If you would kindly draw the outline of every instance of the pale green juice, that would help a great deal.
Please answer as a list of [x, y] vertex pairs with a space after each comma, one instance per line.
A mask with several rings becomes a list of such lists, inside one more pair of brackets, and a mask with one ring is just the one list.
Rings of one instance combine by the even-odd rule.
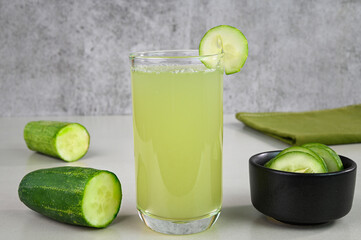
[[137, 208], [146, 215], [160, 219], [169, 219], [183, 221], [208, 217], [218, 213], [221, 207], [222, 197], [222, 153], [223, 131], [223, 70], [207, 69], [204, 65], [198, 65], [168, 66], [138, 66], [132, 69], [131, 75], [132, 79], [134, 140], [137, 192]]

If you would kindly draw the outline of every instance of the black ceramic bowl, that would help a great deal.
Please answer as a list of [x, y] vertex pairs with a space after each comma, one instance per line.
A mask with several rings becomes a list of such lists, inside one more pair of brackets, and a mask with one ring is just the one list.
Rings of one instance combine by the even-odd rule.
[[251, 199], [253, 205], [257, 210], [266, 215], [280, 221], [293, 224], [319, 224], [338, 219], [346, 215], [350, 210], [352, 205], [354, 193], [356, 176], [356, 163], [347, 157], [340, 156], [344, 166], [344, 170], [338, 172], [313, 174], [311, 173], [296, 173], [280, 171], [267, 168], [262, 165], [277, 155], [281, 151], [274, 151], [256, 154], [249, 159], [249, 168]]

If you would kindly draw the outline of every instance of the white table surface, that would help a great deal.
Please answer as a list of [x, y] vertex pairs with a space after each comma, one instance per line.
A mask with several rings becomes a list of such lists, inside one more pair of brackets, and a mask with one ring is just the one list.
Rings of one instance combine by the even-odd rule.
[[[13, 118], [0, 118], [0, 239], [59, 239], [63, 240], [80, 239], [196, 239], [253, 239], [300, 239], [305, 240], [318, 239], [336, 240], [361, 239], [361, 184], [361, 179], [358, 175], [353, 206], [349, 214], [343, 218], [326, 224], [311, 226], [298, 226], [284, 224], [266, 217], [257, 211], [251, 204], [249, 186], [248, 163], [249, 157], [259, 152], [282, 149], [288, 145], [247, 127], [237, 121], [233, 115], [224, 115], [223, 186], [223, 208], [219, 219], [211, 229], [201, 233], [183, 236], [171, 236], [154, 232], [146, 227], [139, 218], [136, 211], [135, 184], [135, 177], [133, 149], [132, 120], [130, 116], [70, 117], [35, 117]], [[118, 216], [111, 225], [104, 229], [95, 229], [64, 224], [47, 218], [27, 208], [19, 199], [17, 193], [18, 185], [25, 174], [36, 169], [63, 166], [68, 165], [90, 167], [109, 170], [115, 173], [121, 181], [123, 190], [123, 198], [121, 208]], [[23, 129], [26, 123], [35, 120], [54, 120], [78, 122], [86, 126], [91, 136], [90, 148], [85, 158], [73, 163], [66, 163], [60, 160], [42, 155], [28, 150], [23, 139]], [[361, 165], [361, 144], [331, 146], [335, 151], [352, 159]]]

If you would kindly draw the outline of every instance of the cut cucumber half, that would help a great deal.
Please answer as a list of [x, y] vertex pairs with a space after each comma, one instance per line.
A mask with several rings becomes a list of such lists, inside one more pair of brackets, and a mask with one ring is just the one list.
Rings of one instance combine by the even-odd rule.
[[323, 158], [328, 168], [329, 172], [334, 172], [343, 170], [343, 165], [341, 160], [337, 153], [329, 147], [323, 144], [317, 143], [310, 143], [302, 145], [302, 146], [311, 150], [318, 154], [319, 156]]
[[53, 121], [33, 121], [26, 124], [24, 131], [24, 139], [29, 149], [35, 151], [51, 156], [56, 157], [68, 162], [76, 161], [84, 156], [88, 152], [90, 138], [89, 134], [85, 127], [80, 124], [76, 123]]
[[297, 151], [285, 152], [287, 153], [277, 155], [271, 162], [268, 167], [272, 169], [283, 171], [299, 173], [326, 173], [328, 172], [326, 164], [322, 161], [310, 154], [305, 152]]
[[43, 215], [58, 221], [71, 224], [99, 228], [103, 228], [109, 225], [116, 217], [119, 211], [122, 198], [121, 184], [116, 175], [110, 171], [79, 167], [55, 167], [57, 168], [40, 169], [29, 173], [20, 181], [18, 192], [20, 200], [31, 209]]
[[[224, 52], [224, 64], [225, 72], [227, 75], [239, 72], [245, 63], [248, 56], [248, 43], [246, 38], [241, 31], [234, 27], [227, 25], [221, 25], [208, 30], [201, 40], [199, 47], [199, 55], [204, 56], [218, 54]], [[206, 58], [202, 61], [206, 67], [213, 68], [218, 64], [218, 60], [213, 58]]]

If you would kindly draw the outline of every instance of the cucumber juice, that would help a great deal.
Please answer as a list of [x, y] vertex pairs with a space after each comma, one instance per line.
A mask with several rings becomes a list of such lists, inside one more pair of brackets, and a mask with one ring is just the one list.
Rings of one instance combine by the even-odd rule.
[[185, 221], [205, 218], [216, 214], [220, 211], [222, 200], [222, 154], [223, 132], [223, 69], [208, 69], [202, 64], [180, 65], [139, 65], [131, 68], [133, 111], [134, 145], [137, 189], [137, 207], [140, 212], [154, 218], [177, 221]]

